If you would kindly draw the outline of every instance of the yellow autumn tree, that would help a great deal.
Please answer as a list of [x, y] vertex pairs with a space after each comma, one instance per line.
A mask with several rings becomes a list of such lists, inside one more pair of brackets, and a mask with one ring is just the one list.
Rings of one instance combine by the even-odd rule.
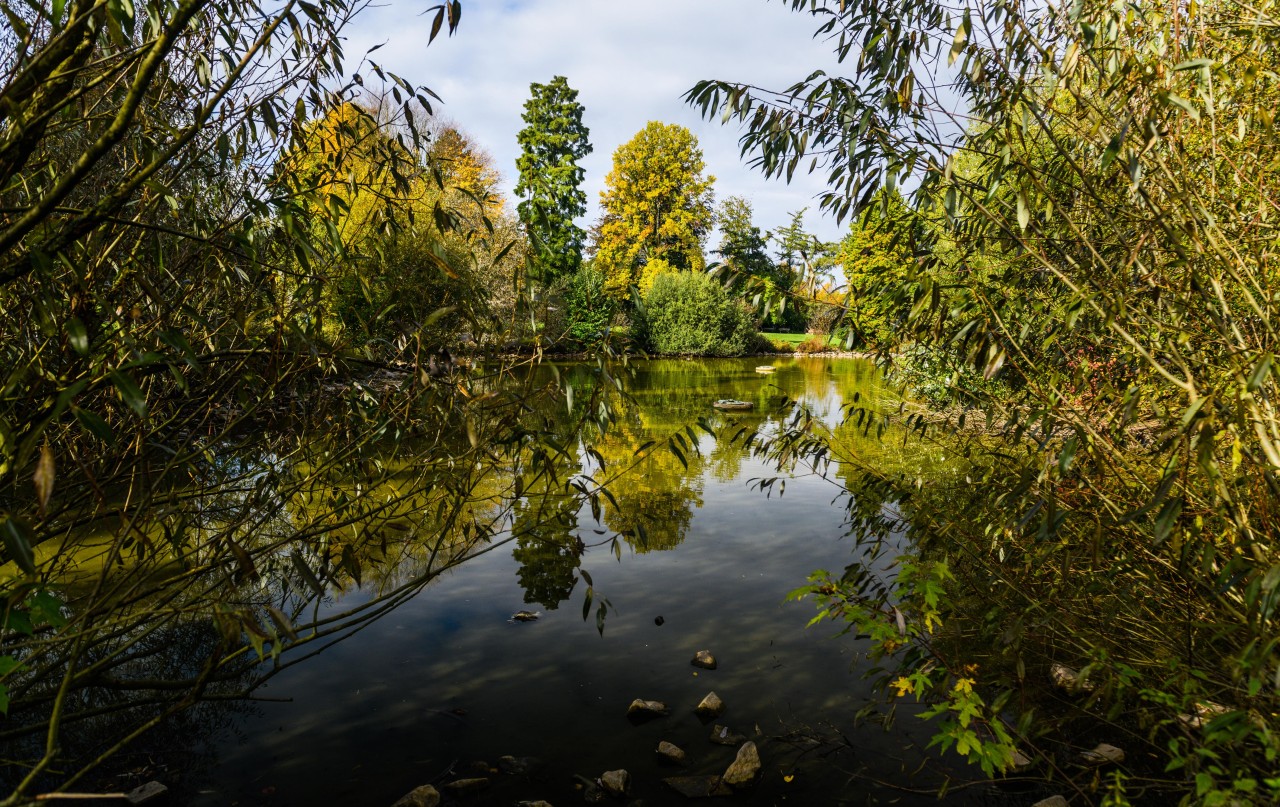
[[[378, 108], [347, 103], [309, 124], [278, 166], [311, 208], [313, 226], [326, 228], [334, 245], [332, 266], [323, 274], [323, 287], [310, 290], [331, 336], [345, 331], [361, 337], [417, 332], [430, 320], [432, 341], [445, 340], [450, 331], [487, 331], [496, 328], [494, 318], [505, 319], [497, 309], [514, 309], [514, 279], [525, 254], [520, 233], [497, 194], [500, 177], [489, 156], [456, 125], [430, 125], [411, 138], [400, 125], [381, 116]], [[444, 308], [452, 312], [442, 319], [431, 314]]]
[[714, 176], [704, 176], [705, 163], [696, 137], [685, 127], [653, 121], [617, 150], [601, 196], [602, 216], [594, 232], [594, 268], [605, 277], [605, 292], [618, 299], [625, 298], [632, 285], [648, 286], [661, 270], [701, 270], [705, 267], [704, 242], [713, 225]]

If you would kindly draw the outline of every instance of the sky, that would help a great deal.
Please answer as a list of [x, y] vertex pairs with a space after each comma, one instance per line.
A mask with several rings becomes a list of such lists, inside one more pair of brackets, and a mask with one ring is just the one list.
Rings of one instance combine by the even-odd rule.
[[433, 0], [376, 0], [346, 31], [349, 70], [370, 47], [383, 46], [368, 58], [414, 84], [428, 86], [444, 100], [435, 111], [458, 125], [491, 154], [503, 176], [503, 191], [510, 197], [516, 180], [517, 137], [531, 82], [544, 83], [561, 74], [578, 93], [594, 152], [582, 161], [589, 207], [583, 227], [599, 217], [599, 196], [615, 150], [653, 119], [688, 127], [699, 139], [709, 173], [714, 175], [717, 201], [736, 194], [752, 201], [756, 225], [768, 231], [788, 224], [791, 212], [807, 207], [806, 230], [825, 240], [837, 240], [844, 230], [818, 210], [817, 195], [824, 189], [821, 177], [797, 174], [789, 185], [780, 180], [767, 180], [739, 156], [737, 125], [704, 120], [681, 97], [700, 79], [726, 79], [782, 90], [820, 68], [832, 73], [841, 71], [828, 43], [812, 37], [820, 22], [778, 0], [463, 0], [462, 23], [453, 37], [442, 34], [428, 47]]

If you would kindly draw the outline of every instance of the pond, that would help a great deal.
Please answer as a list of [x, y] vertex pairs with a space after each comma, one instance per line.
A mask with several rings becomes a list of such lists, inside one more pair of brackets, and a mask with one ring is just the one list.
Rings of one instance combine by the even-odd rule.
[[[619, 767], [631, 772], [632, 798], [653, 805], [685, 802], [661, 781], [671, 776], [721, 773], [733, 761], [735, 749], [709, 742], [715, 723], [756, 740], [763, 760], [763, 777], [753, 790], [723, 801], [735, 804], [937, 803], [934, 796], [910, 793], [937, 785], [947, 773], [969, 776], [921, 753], [930, 732], [904, 708], [890, 731], [853, 717], [877, 697], [865, 680], [859, 641], [829, 623], [807, 628], [815, 606], [785, 600], [815, 569], [841, 570], [859, 550], [848, 532], [836, 465], [825, 476], [797, 472], [783, 483], [759, 484], [779, 474], [729, 438], [749, 429], [766, 434], [801, 401], [833, 428], [854, 398], [894, 403], [872, 363], [856, 359], [789, 358], [710, 361], [656, 360], [634, 363], [625, 384], [631, 397], [596, 451], [619, 467], [649, 440], [663, 441], [676, 432], [697, 437], [697, 452], [654, 451], [613, 485], [620, 509], [606, 508], [598, 525], [587, 510], [569, 515], [564, 529], [586, 549], [568, 553], [531, 535], [472, 558], [360, 632], [272, 679], [249, 710], [222, 712], [188, 775], [182, 800], [197, 805], [389, 804], [418, 785], [482, 775], [492, 784], [465, 803], [505, 805], [542, 798], [558, 806], [583, 803], [582, 782]], [[939, 450], [890, 436], [878, 440], [847, 427], [840, 434], [870, 460], [933, 475], [956, 472]], [[627, 706], [636, 697], [663, 701], [671, 714], [639, 725], [627, 721]], [[682, 770], [659, 764], [653, 749], [664, 739], [686, 750], [690, 761]], [[538, 757], [535, 771], [513, 775], [495, 772], [500, 756]], [[712, 690], [727, 706], [720, 719], [704, 724], [693, 709]], [[753, 402], [749, 412], [715, 413], [709, 405], [719, 398]], [[714, 671], [690, 665], [695, 652], [706, 649], [719, 661]], [[601, 634], [594, 615], [603, 597], [610, 603]], [[560, 370], [589, 379], [592, 367], [565, 364]], [[539, 613], [535, 621], [511, 621], [520, 609]], [[691, 429], [701, 418], [720, 438]], [[589, 578], [595, 601], [583, 619]]]

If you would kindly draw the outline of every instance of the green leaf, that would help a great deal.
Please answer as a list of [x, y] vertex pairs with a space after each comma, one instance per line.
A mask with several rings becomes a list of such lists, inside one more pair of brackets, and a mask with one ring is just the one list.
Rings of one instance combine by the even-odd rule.
[[21, 519], [11, 516], [6, 516], [0, 523], [0, 531], [6, 551], [10, 559], [25, 573], [35, 575], [36, 569], [32, 547], [30, 541], [31, 531], [27, 524]]
[[291, 555], [292, 564], [308, 587], [319, 597], [323, 597], [325, 593], [325, 589], [319, 579], [310, 568], [299, 552], [296, 549]]
[[1247, 382], [1246, 387], [1249, 392], [1256, 392], [1265, 382], [1270, 373], [1273, 363], [1274, 358], [1271, 352], [1264, 354], [1250, 375]]
[[41, 591], [31, 596], [27, 603], [32, 617], [35, 624], [46, 624], [56, 629], [65, 626], [67, 621], [63, 613], [65, 603], [51, 592]]
[[1175, 72], [1208, 67], [1214, 65], [1214, 60], [1206, 58], [1197, 58], [1180, 63], [1174, 67]]
[[1077, 449], [1079, 440], [1077, 436], [1073, 436], [1065, 441], [1059, 456], [1059, 468], [1061, 473], [1066, 474], [1072, 465], [1075, 453]]
[[1025, 192], [1020, 190], [1016, 195], [1017, 219], [1019, 228], [1024, 231], [1027, 229], [1030, 219], [1030, 207]]
[[1103, 153], [1100, 164], [1100, 172], [1105, 172], [1114, 161], [1119, 153], [1124, 139], [1125, 132], [1123, 130], [1111, 138]]
[[120, 371], [111, 371], [108, 375], [120, 396], [127, 406], [141, 417], [145, 418], [147, 413], [147, 405], [145, 397], [142, 391], [129, 375]]
[[1157, 545], [1163, 543], [1170, 535], [1183, 509], [1183, 499], [1179, 497], [1173, 497], [1166, 501], [1156, 518], [1155, 527], [1155, 541]]
[[76, 317], [72, 317], [67, 321], [66, 328], [68, 338], [68, 342], [74, 350], [82, 355], [87, 355], [89, 347], [89, 342], [86, 328], [81, 320]]
[[72, 407], [72, 411], [78, 422], [87, 430], [104, 443], [110, 445], [115, 443], [113, 430], [102, 418], [93, 412], [76, 407]]

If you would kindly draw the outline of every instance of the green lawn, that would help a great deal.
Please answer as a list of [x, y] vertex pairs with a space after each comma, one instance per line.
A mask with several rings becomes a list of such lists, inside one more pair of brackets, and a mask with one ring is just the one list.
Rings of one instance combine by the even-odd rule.
[[[806, 333], [782, 333], [762, 332], [761, 335], [767, 339], [774, 342], [779, 342], [792, 345], [797, 345], [812, 337]], [[834, 343], [834, 337], [829, 342]]]

